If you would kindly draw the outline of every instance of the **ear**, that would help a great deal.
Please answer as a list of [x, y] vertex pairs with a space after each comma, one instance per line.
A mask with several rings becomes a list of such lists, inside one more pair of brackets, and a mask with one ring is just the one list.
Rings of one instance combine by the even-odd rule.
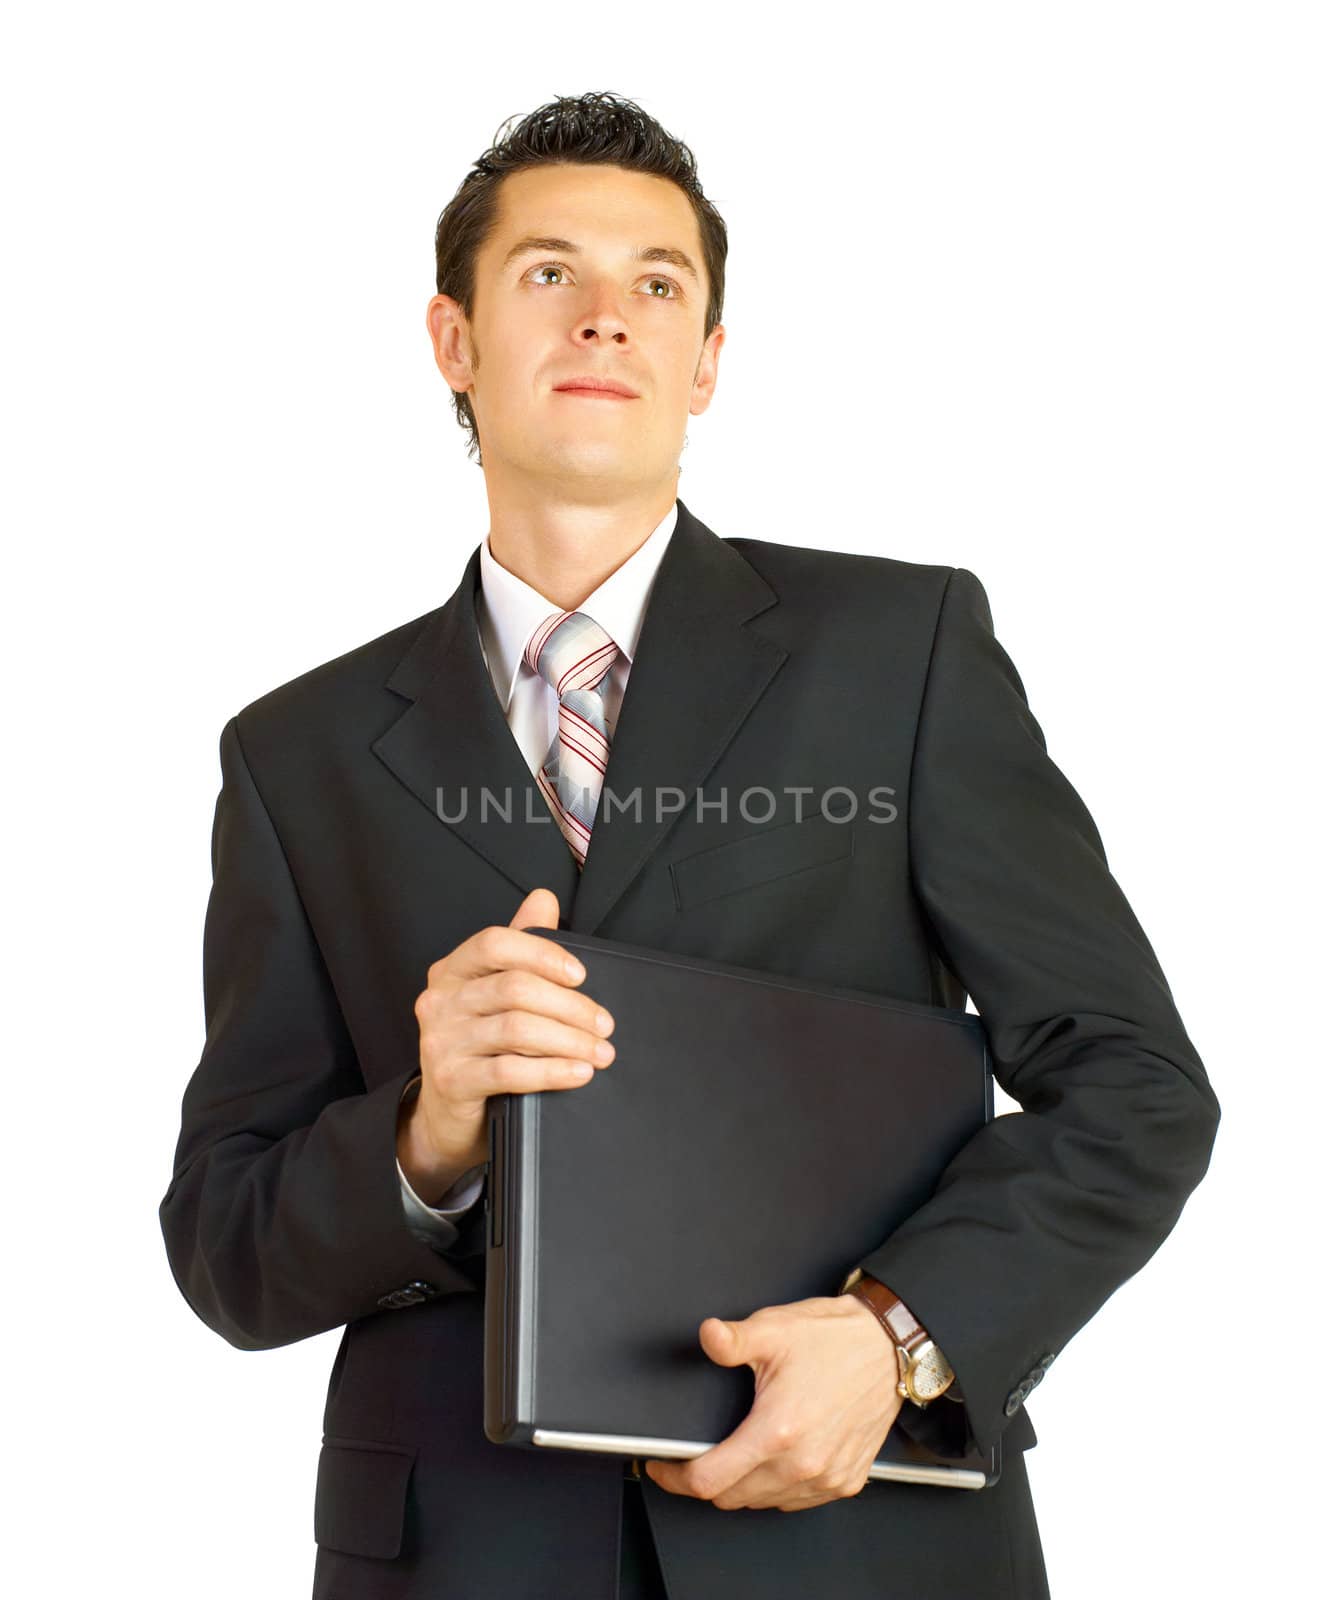
[[428, 302], [426, 320], [437, 366], [455, 392], [467, 392], [473, 385], [468, 321], [460, 304], [451, 296], [437, 294]]
[[725, 327], [719, 323], [705, 342], [694, 376], [689, 411], [691, 415], [699, 415], [707, 410], [712, 401], [716, 386], [719, 354], [725, 339]]

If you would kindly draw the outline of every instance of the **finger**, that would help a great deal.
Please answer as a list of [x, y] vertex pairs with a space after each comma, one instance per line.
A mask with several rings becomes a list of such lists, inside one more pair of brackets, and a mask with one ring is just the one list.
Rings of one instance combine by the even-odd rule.
[[686, 1462], [648, 1461], [646, 1467], [654, 1481], [671, 1492], [711, 1500], [759, 1468], [771, 1464], [780, 1451], [775, 1431], [760, 1412], [757, 1400], [746, 1418], [728, 1438]]
[[560, 920], [558, 899], [554, 891], [540, 887], [530, 891], [518, 908], [509, 926], [516, 928], [536, 926], [556, 928]]
[[474, 1019], [465, 1031], [465, 1047], [473, 1056], [522, 1055], [531, 1057], [554, 1056], [582, 1059], [600, 1067], [608, 1065], [615, 1056], [614, 1046], [600, 1035], [537, 1013], [520, 1010], [508, 1010]]
[[868, 1483], [857, 1487], [848, 1487], [835, 1492], [827, 1491], [814, 1494], [797, 1495], [793, 1490], [777, 1495], [752, 1498], [748, 1503], [748, 1509], [776, 1509], [788, 1512], [810, 1509], [846, 1498], [854, 1498], [863, 1493]]
[[446, 960], [448, 974], [465, 979], [516, 967], [539, 973], [551, 981], [574, 986], [586, 976], [584, 966], [557, 942], [517, 928], [493, 925], [481, 929], [459, 945]]
[[464, 1103], [467, 1095], [475, 1101], [484, 1101], [496, 1095], [562, 1091], [583, 1086], [592, 1080], [599, 1068], [577, 1057], [534, 1057], [519, 1055], [498, 1055], [470, 1058], [471, 1074], [456, 1080], [465, 1083], [464, 1092], [455, 1094], [456, 1103]]
[[745, 1364], [755, 1366], [760, 1361], [775, 1356], [780, 1346], [774, 1323], [756, 1313], [748, 1318], [732, 1322], [716, 1317], [708, 1317], [700, 1324], [699, 1333], [700, 1344], [706, 1355], [717, 1364], [730, 1367]]
[[759, 1467], [729, 1486], [713, 1500], [718, 1509], [768, 1509], [791, 1510], [806, 1509], [860, 1493], [865, 1485], [868, 1469], [874, 1458], [858, 1463], [855, 1470], [843, 1480], [841, 1488], [825, 1487], [826, 1483], [838, 1481], [829, 1469], [810, 1478], [797, 1477], [790, 1456], [784, 1455]]
[[792, 1459], [785, 1455], [749, 1474], [726, 1490], [718, 1503], [724, 1509], [744, 1506], [753, 1509], [804, 1509], [860, 1492], [856, 1485], [864, 1472], [843, 1479], [829, 1469], [809, 1477], [798, 1474]]
[[786, 1469], [779, 1470], [775, 1464], [766, 1463], [730, 1485], [713, 1498], [712, 1503], [720, 1510], [748, 1509], [786, 1509], [809, 1497], [799, 1492], [803, 1486], [789, 1479]]
[[[491, 1015], [510, 1010], [521, 1010], [559, 1020], [594, 1038], [609, 1036], [614, 1026], [614, 1017], [589, 995], [527, 969], [513, 968], [471, 979], [464, 988], [464, 1013], [473, 1016]], [[599, 1016], [605, 1019], [606, 1026], [598, 1026]]]
[[831, 1503], [841, 1497], [829, 1495], [810, 1499], [803, 1499], [765, 1504], [761, 1502], [753, 1502], [749, 1509], [775, 1509], [787, 1513], [791, 1513], [811, 1509]]
[[703, 1498], [693, 1486], [685, 1464], [658, 1460], [649, 1460], [644, 1463], [644, 1470], [653, 1481], [669, 1493], [697, 1498]]

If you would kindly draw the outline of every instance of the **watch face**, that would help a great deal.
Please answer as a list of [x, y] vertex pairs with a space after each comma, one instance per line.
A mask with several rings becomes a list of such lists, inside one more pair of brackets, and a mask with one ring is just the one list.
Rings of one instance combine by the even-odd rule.
[[953, 1375], [945, 1362], [931, 1346], [912, 1364], [910, 1375], [912, 1388], [920, 1400], [929, 1401], [943, 1394], [950, 1385]]

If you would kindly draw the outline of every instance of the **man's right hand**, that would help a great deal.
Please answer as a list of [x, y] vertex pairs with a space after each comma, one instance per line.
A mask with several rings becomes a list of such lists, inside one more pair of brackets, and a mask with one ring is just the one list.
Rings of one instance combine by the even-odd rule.
[[[521, 931], [530, 927], [558, 927], [559, 905], [554, 892], [538, 887], [520, 904], [509, 926], [484, 927], [428, 969], [427, 986], [414, 1003], [420, 1029], [420, 1088], [398, 1125], [397, 1154], [409, 1183], [426, 1203], [435, 1204], [465, 1171], [484, 1162], [488, 1155], [488, 1099], [491, 1095], [575, 1088], [592, 1079], [595, 1068], [609, 1065], [615, 1052], [605, 1039], [615, 1021], [587, 995], [575, 991], [585, 975], [583, 966], [558, 944]], [[596, 1022], [600, 1012], [607, 1022], [601, 1029]]]

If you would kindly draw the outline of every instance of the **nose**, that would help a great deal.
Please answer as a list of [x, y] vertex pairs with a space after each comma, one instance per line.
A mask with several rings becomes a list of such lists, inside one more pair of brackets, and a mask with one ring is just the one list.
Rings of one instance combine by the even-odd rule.
[[582, 316], [576, 330], [576, 342], [591, 342], [595, 340], [611, 340], [619, 344], [629, 340], [628, 322], [620, 306], [620, 297], [611, 285], [604, 284]]
[[628, 341], [628, 333], [624, 326], [619, 325], [608, 318], [586, 318], [577, 330], [576, 339], [585, 342], [608, 339], [619, 344]]

